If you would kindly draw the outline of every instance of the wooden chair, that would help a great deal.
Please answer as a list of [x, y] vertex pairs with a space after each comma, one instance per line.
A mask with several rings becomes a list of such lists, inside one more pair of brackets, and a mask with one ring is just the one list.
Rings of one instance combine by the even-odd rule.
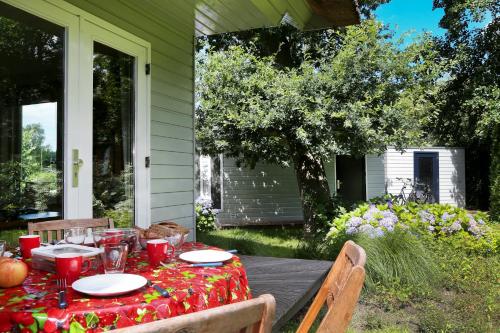
[[167, 319], [152, 322], [115, 330], [112, 333], [221, 333], [271, 333], [273, 320], [275, 315], [275, 300], [273, 296], [268, 294], [264, 294], [254, 299], [231, 304]]
[[[98, 218], [94, 219], [77, 219], [59, 220], [55, 220], [40, 222], [28, 222], [28, 234], [39, 234], [42, 240], [46, 239], [46, 242], [51, 242], [53, 240], [60, 240], [64, 238], [63, 230], [75, 227], [84, 227], [91, 228], [102, 227], [113, 228], [114, 226], [113, 220], [109, 218]], [[54, 238], [53, 234], [55, 233], [55, 238]], [[45, 239], [45, 233], [47, 236]]]
[[366, 255], [364, 250], [358, 245], [351, 241], [347, 241], [344, 245], [325, 280], [319, 290], [309, 309], [299, 327], [296, 333], [308, 333], [322, 307], [326, 302], [328, 308], [326, 314], [320, 324], [317, 333], [336, 332], [334, 333], [346, 332], [351, 319], [361, 291], [364, 282], [365, 274], [364, 266], [366, 261]]

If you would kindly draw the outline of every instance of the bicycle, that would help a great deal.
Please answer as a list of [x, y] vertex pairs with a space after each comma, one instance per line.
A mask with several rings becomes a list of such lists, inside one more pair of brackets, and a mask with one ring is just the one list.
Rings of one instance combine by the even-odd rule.
[[[403, 185], [398, 195], [396, 195], [394, 199], [397, 204], [401, 205], [405, 205], [411, 202], [415, 202], [421, 204], [428, 203], [432, 202], [432, 198], [433, 198], [431, 189], [429, 185], [424, 183], [416, 182], [414, 183], [411, 178], [404, 178], [398, 177], [395, 179], [403, 183]], [[407, 196], [406, 189], [410, 187], [411, 188], [410, 192]], [[419, 189], [422, 188], [422, 190]]]

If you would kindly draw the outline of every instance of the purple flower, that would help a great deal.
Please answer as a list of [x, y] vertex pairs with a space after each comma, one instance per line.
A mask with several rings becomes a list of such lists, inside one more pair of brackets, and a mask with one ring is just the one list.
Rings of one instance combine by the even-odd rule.
[[444, 221], [448, 221], [447, 220], [455, 217], [455, 214], [449, 214], [448, 212], [444, 212], [442, 215], [441, 219]]
[[356, 227], [360, 226], [363, 222], [363, 219], [359, 217], [355, 216], [350, 218], [346, 225], [352, 227]]
[[350, 227], [346, 229], [346, 234], [350, 235], [355, 234], [358, 230], [354, 227]]
[[427, 223], [434, 224], [435, 222], [435, 216], [426, 210], [422, 210], [417, 213], [422, 221]]
[[462, 227], [459, 221], [455, 221], [451, 226], [447, 227], [443, 227], [442, 229], [445, 233], [452, 234], [461, 230], [462, 230]]

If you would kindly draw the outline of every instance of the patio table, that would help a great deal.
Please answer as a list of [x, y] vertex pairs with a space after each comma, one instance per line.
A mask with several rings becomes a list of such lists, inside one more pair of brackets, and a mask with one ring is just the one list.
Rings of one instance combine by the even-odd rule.
[[[76, 292], [69, 287], [67, 291], [68, 309], [58, 309], [56, 274], [32, 269], [22, 286], [0, 290], [0, 332], [18, 331], [23, 332], [54, 332], [58, 331], [81, 332], [98, 332], [111, 329], [130, 326], [241, 301], [251, 298], [245, 269], [237, 256], [233, 256], [231, 260], [219, 267], [183, 267], [179, 261], [174, 261], [166, 267], [153, 268], [149, 264], [146, 250], [129, 255], [125, 273], [139, 274], [168, 291], [171, 297], [163, 297], [152, 287], [146, 286], [134, 292], [125, 295], [112, 297], [94, 297]], [[182, 250], [185, 251], [213, 248], [200, 243], [184, 243]]]

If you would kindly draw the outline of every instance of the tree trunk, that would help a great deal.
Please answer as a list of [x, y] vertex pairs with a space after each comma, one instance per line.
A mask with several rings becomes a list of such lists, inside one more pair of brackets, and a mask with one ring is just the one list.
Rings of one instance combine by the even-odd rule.
[[333, 204], [323, 164], [321, 159], [316, 159], [309, 154], [305, 154], [294, 159], [296, 177], [297, 179], [304, 217], [304, 229], [305, 235], [311, 237], [320, 229], [322, 223], [324, 223], [324, 219], [330, 216], [333, 210]]

